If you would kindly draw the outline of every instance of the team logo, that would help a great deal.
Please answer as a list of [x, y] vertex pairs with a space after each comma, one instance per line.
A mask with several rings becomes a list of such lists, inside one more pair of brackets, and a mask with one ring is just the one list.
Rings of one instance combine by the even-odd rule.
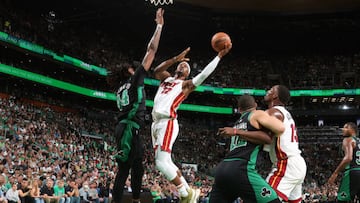
[[261, 195], [262, 197], [266, 197], [271, 196], [271, 190], [270, 190], [265, 187], [263, 187], [261, 191]]
[[121, 157], [124, 156], [124, 152], [125, 151], [121, 150], [119, 151], [118, 151], [117, 155]]
[[348, 195], [344, 192], [341, 192], [340, 196], [343, 198], [346, 198], [347, 196]]
[[163, 82], [161, 85], [161, 86], [163, 89], [161, 93], [162, 94], [166, 94], [173, 89], [173, 87], [177, 85], [178, 84], [180, 83], [178, 82]]

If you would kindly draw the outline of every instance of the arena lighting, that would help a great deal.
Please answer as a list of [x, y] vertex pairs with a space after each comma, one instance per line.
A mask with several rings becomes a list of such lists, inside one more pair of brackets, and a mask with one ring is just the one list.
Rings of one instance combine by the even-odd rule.
[[43, 55], [47, 57], [50, 57], [55, 60], [72, 65], [79, 68], [105, 76], [107, 75], [107, 70], [104, 68], [89, 64], [78, 59], [71, 57], [72, 56], [62, 55], [62, 56], [57, 54], [51, 50], [45, 48], [41, 46], [19, 38], [0, 31], [0, 40], [5, 42], [19, 47], [35, 53]]
[[[51, 57], [55, 60], [72, 65], [72, 66], [80, 68], [103, 76], [107, 76], [107, 69], [86, 63], [79, 59], [74, 58], [70, 56], [65, 55], [61, 56], [52, 51], [41, 46], [22, 39], [16, 37], [0, 31], [0, 40], [38, 54], [41, 54], [48, 57]], [[290, 92], [292, 97], [317, 96], [323, 97], [332, 96], [347, 96], [360, 95], [360, 88], [356, 89], [338, 89], [316, 90], [291, 90]], [[215, 94], [234, 95], [238, 95], [249, 94], [255, 96], [264, 96], [266, 93], [266, 91], [261, 89], [250, 89], [230, 88], [226, 88], [206, 86], [198, 86], [195, 91], [200, 92], [210, 92]], [[144, 82], [146, 85], [159, 86], [159, 81], [154, 79], [146, 78]]]
[[340, 108], [343, 110], [348, 110], [350, 107], [346, 105], [342, 105]]
[[[58, 88], [64, 90], [87, 96], [102, 99], [110, 100], [115, 101], [116, 97], [114, 93], [106, 92], [99, 91], [90, 89], [69, 83], [38, 74], [10, 66], [0, 63], [0, 72], [17, 77], [25, 79], [46, 85]], [[222, 114], [232, 114], [232, 108], [226, 107], [221, 107], [207, 106], [188, 104], [181, 104], [179, 110], [211, 113]], [[153, 106], [153, 101], [149, 100], [146, 100], [146, 106], [151, 107]]]
[[62, 81], [58, 80], [45, 76], [17, 68], [3, 64], [0, 63], [0, 72], [17, 77], [25, 79], [46, 85], [69, 91], [87, 96], [104, 99], [111, 100], [116, 100], [116, 98], [114, 94], [90, 89], [76, 85]]

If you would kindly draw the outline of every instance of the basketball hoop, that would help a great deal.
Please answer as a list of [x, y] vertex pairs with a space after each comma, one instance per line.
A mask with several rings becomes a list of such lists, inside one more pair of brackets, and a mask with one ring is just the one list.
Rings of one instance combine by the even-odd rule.
[[162, 5], [166, 5], [173, 4], [173, 0], [144, 0], [147, 1], [151, 1], [149, 2], [155, 5], [155, 6]]

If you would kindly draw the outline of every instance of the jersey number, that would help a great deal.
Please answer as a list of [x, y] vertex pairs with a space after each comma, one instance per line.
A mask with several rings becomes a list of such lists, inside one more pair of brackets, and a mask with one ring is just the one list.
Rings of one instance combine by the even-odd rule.
[[356, 154], [356, 158], [355, 163], [358, 165], [360, 165], [360, 151], [357, 151]]
[[298, 142], [298, 139], [297, 132], [296, 128], [294, 124], [292, 124], [290, 125], [291, 129], [291, 142]]
[[230, 150], [233, 150], [235, 148], [242, 147], [247, 145], [247, 141], [243, 139], [238, 136], [233, 136], [231, 142]]
[[129, 103], [129, 98], [128, 91], [126, 88], [124, 91], [117, 95], [117, 105], [120, 111], [123, 110], [123, 107], [128, 105]]
[[161, 93], [162, 94], [166, 94], [173, 89], [174, 86], [178, 84], [179, 83], [173, 82], [174, 83], [167, 82], [165, 82], [160, 85], [164, 88], [163, 89]]

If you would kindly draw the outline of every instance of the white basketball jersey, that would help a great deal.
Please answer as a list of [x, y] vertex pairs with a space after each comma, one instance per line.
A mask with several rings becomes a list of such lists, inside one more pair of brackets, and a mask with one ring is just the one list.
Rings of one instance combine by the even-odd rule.
[[154, 99], [154, 104], [153, 108], [152, 113], [153, 120], [158, 120], [164, 118], [176, 118], [177, 116], [177, 110], [179, 106], [185, 98], [185, 96], [183, 92], [182, 91], [182, 84], [185, 80], [176, 79], [173, 77], [168, 77], [161, 83], [158, 89]]
[[299, 147], [297, 132], [296, 128], [295, 123], [290, 113], [282, 106], [274, 106], [274, 108], [278, 109], [283, 115], [284, 116], [284, 120], [283, 122], [285, 127], [285, 131], [279, 136], [278, 137], [274, 136], [271, 146], [269, 154], [272, 162], [275, 163], [280, 159], [284, 159], [288, 157], [297, 155], [301, 154]]

